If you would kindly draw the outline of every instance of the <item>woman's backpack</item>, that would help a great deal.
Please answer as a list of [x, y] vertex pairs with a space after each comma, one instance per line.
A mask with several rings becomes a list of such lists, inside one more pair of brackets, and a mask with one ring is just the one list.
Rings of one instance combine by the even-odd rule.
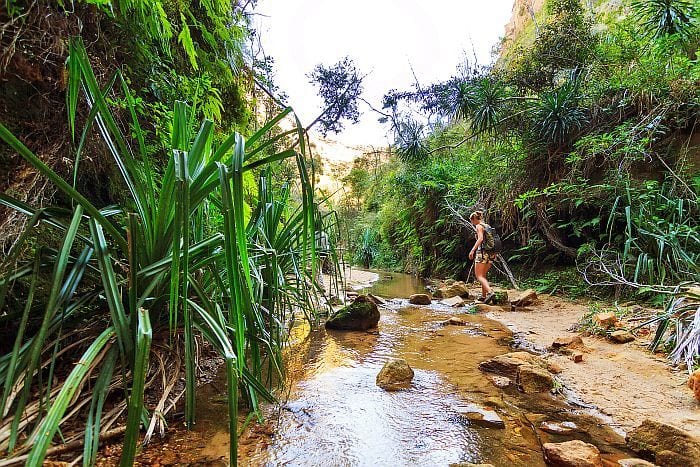
[[500, 253], [502, 248], [502, 244], [501, 239], [499, 235], [494, 228], [487, 224], [483, 223], [482, 224], [484, 228], [484, 233], [483, 250], [489, 253], [496, 254]]

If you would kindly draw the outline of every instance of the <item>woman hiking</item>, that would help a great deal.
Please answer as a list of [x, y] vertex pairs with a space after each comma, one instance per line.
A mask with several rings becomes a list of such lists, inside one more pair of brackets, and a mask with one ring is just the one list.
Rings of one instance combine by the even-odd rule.
[[469, 218], [476, 231], [476, 241], [472, 249], [469, 254], [469, 259], [474, 261], [475, 274], [477, 279], [481, 284], [482, 289], [482, 293], [479, 301], [487, 304], [492, 301], [495, 295], [486, 277], [486, 275], [498, 254], [493, 252], [485, 251], [484, 246], [485, 234], [486, 228], [491, 229], [489, 225], [483, 222], [483, 211], [476, 211], [471, 213]]

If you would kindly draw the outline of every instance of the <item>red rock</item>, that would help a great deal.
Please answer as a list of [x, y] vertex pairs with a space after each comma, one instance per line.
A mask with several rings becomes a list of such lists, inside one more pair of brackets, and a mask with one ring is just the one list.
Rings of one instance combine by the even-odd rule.
[[584, 442], [579, 440], [574, 440], [561, 443], [545, 443], [543, 446], [545, 460], [548, 465], [555, 467], [602, 467], [603, 465], [600, 453], [596, 446]]
[[618, 323], [618, 319], [616, 315], [612, 312], [606, 312], [602, 313], [597, 313], [594, 317], [594, 322], [599, 326], [607, 329], [608, 328], [613, 327]]
[[570, 359], [576, 363], [579, 363], [583, 361], [584, 357], [583, 353], [578, 351], [572, 353]]

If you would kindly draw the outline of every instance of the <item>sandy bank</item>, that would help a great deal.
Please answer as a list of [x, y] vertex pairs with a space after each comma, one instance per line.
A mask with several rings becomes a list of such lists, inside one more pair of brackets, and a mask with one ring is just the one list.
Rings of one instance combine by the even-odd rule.
[[[640, 339], [627, 344], [615, 344], [598, 337], [583, 337], [584, 343], [592, 351], [585, 354], [583, 362], [575, 363], [566, 356], [548, 355], [548, 359], [558, 364], [563, 369], [559, 377], [563, 384], [576, 393], [583, 402], [594, 405], [603, 413], [609, 415], [620, 429], [626, 432], [640, 424], [646, 417], [671, 424], [683, 429], [696, 436], [700, 436], [700, 405], [686, 386], [687, 373], [673, 370], [664, 356], [651, 354], [647, 349], [648, 340]], [[587, 305], [545, 295], [539, 304], [529, 307], [531, 311], [515, 311], [490, 312], [486, 315], [507, 325], [512, 331], [542, 350], [549, 346], [558, 337], [575, 335], [568, 330], [589, 310]], [[511, 295], [515, 296], [517, 292], [511, 290]]]

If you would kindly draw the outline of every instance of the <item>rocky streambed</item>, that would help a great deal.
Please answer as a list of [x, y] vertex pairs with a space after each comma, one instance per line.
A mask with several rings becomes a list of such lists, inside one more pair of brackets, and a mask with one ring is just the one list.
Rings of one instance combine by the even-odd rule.
[[[696, 439], [668, 430], [665, 424], [643, 423], [629, 442], [610, 418], [572, 396], [562, 383], [557, 362], [523, 350], [521, 343], [503, 323], [484, 316], [497, 308], [485, 306], [471, 307], [460, 298], [461, 284], [450, 284], [439, 299], [416, 296], [431, 293], [410, 276], [394, 274], [384, 277], [372, 287], [358, 290], [359, 319], [354, 323], [342, 311], [343, 323], [334, 329], [297, 327], [286, 356], [288, 393], [280, 394], [281, 404], [267, 407], [265, 421], [250, 424], [240, 440], [239, 461], [240, 465], [357, 466], [466, 466], [482, 464], [498, 466], [608, 466], [655, 465], [637, 458], [641, 455], [657, 461], [658, 465], [673, 465], [680, 458], [685, 466], [695, 465]], [[193, 433], [173, 430], [171, 445], [150, 457], [158, 465], [223, 465], [228, 451], [226, 425], [214, 383], [198, 396], [198, 406], [205, 412]], [[553, 353], [573, 362], [578, 353], [587, 351], [576, 338], [554, 344]], [[667, 448], [675, 440], [681, 448]]]

